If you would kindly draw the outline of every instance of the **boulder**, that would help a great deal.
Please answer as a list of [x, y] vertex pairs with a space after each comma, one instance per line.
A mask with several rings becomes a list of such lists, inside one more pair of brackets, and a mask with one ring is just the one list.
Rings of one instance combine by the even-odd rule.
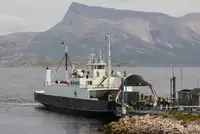
[[167, 133], [172, 134], [200, 134], [200, 124], [198, 123], [192, 123], [181, 121], [174, 120], [176, 119], [167, 118], [167, 116], [151, 115], [146, 115], [144, 116], [134, 116], [130, 117], [126, 116], [125, 117], [120, 119], [119, 122], [112, 122], [104, 127], [104, 131], [102, 131], [106, 134], [108, 133], [112, 133], [123, 134], [121, 133], [130, 134], [128, 133], [133, 134], [135, 133], [140, 134], [153, 134], [158, 133], [163, 134]]

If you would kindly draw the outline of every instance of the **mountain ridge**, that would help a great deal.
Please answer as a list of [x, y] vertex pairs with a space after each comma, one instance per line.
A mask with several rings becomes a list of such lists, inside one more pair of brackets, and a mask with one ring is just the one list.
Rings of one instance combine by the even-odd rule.
[[95, 6], [89, 6], [73, 2], [69, 8], [66, 14], [60, 22], [46, 31], [42, 32], [30, 32], [18, 34], [19, 33], [4, 36], [0, 36], [0, 48], [2, 48], [0, 61], [0, 65], [9, 64], [21, 64], [27, 61], [45, 61], [46, 59], [51, 60], [58, 60], [62, 58], [63, 47], [59, 43], [63, 40], [68, 40], [69, 44], [69, 53], [73, 60], [81, 60], [75, 57], [78, 56], [86, 59], [88, 54], [93, 50], [98, 51], [102, 50], [107, 57], [107, 43], [104, 39], [107, 33], [113, 33], [112, 44], [112, 59], [117, 62], [125, 61], [131, 64], [138, 65], [163, 65], [176, 64], [195, 65], [200, 65], [200, 61], [196, 57], [200, 56], [199, 52], [200, 48], [200, 24], [198, 24], [198, 20], [200, 20], [200, 13], [193, 13], [178, 17], [171, 16], [161, 13], [124, 10], [111, 8], [107, 8]]

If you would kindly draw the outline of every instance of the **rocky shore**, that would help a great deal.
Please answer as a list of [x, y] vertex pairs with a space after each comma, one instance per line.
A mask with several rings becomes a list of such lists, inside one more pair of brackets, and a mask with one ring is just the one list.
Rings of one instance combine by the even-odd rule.
[[103, 133], [106, 134], [200, 134], [200, 122], [196, 117], [192, 118], [197, 120], [182, 120], [175, 118], [173, 117], [175, 116], [163, 115], [146, 115], [144, 116], [135, 116], [129, 117], [127, 116], [123, 118], [116, 122], [112, 122], [107, 125], [106, 124], [103, 128]]

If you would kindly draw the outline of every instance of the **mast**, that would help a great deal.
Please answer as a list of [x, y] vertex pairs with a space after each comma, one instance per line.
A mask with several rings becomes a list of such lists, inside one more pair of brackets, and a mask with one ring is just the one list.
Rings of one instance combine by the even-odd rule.
[[108, 86], [110, 89], [110, 84], [111, 70], [111, 36], [109, 33], [106, 39], [107, 41], [108, 39]]
[[66, 71], [65, 74], [65, 80], [68, 81], [68, 63], [67, 65], [68, 57], [68, 49], [67, 42], [66, 40], [66, 45], [63, 40], [62, 43], [63, 44], [65, 44], [65, 71]]
[[73, 62], [72, 67], [72, 72], [74, 72], [75, 68], [75, 64], [77, 63]]

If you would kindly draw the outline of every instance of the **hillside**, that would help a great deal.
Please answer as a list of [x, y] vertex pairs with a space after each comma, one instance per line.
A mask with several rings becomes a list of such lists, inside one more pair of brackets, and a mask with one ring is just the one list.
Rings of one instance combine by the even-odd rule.
[[173, 17], [165, 14], [123, 10], [112, 9], [99, 7], [93, 7], [77, 3], [72, 3], [63, 19], [53, 27], [46, 31], [38, 33], [16, 33], [0, 37], [0, 65], [13, 64], [20, 64], [26, 61], [38, 61], [51, 60], [56, 61], [61, 59], [63, 55], [63, 46], [60, 44], [61, 40], [68, 40], [69, 50], [70, 50], [69, 54], [72, 59], [78, 60], [77, 56], [86, 59], [89, 52], [103, 50], [106, 57], [107, 51], [107, 43], [105, 40], [105, 35], [110, 32], [112, 35], [112, 57], [113, 61], [119, 63], [124, 62], [136, 65], [165, 65], [174, 64], [195, 65], [200, 65], [200, 60], [196, 57], [200, 57], [200, 13], [193, 13], [180, 17]]

